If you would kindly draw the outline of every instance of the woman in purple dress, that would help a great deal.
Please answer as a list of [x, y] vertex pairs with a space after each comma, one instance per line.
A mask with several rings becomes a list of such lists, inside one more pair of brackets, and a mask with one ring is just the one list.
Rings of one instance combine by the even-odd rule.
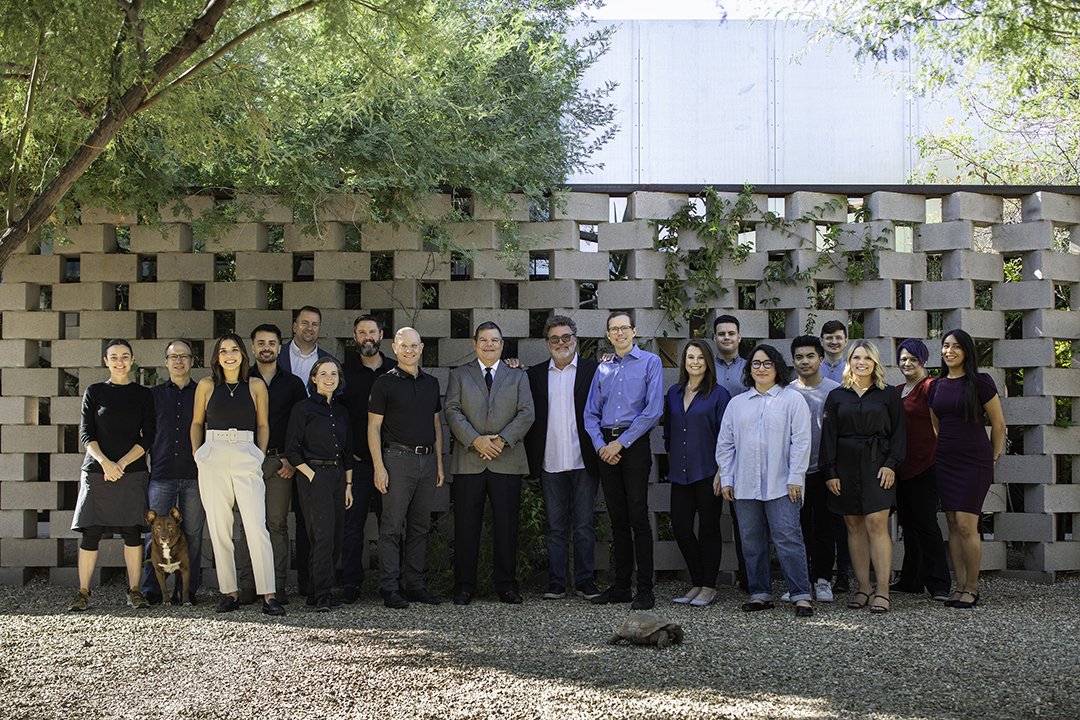
[[[985, 497], [993, 480], [994, 464], [1003, 452], [1006, 430], [1001, 404], [994, 381], [988, 374], [978, 372], [977, 353], [971, 336], [963, 330], [953, 330], [944, 335], [941, 351], [943, 368], [942, 375], [927, 391], [932, 421], [938, 434], [935, 468], [942, 508], [946, 514], [949, 530], [948, 548], [956, 577], [956, 588], [945, 605], [956, 608], [974, 608], [979, 599], [978, 584], [981, 559], [981, 536], [978, 530], [978, 522]], [[987, 439], [984, 417], [990, 420], [991, 434]]]

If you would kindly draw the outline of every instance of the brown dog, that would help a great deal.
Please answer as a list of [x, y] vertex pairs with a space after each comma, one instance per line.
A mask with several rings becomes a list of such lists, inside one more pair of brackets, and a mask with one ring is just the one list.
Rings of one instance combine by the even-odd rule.
[[146, 519], [151, 528], [151, 555], [149, 560], [155, 572], [160, 587], [163, 603], [168, 596], [166, 581], [166, 575], [179, 571], [182, 582], [182, 599], [184, 605], [191, 605], [189, 592], [190, 570], [187, 539], [181, 525], [183, 518], [178, 508], [173, 507], [167, 515], [159, 515], [152, 509], [147, 511]]

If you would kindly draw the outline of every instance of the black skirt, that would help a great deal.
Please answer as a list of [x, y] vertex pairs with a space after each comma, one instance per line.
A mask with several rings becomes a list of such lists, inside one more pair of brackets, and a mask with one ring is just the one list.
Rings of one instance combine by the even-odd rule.
[[111, 529], [117, 529], [138, 526], [143, 533], [149, 531], [145, 518], [148, 507], [148, 490], [149, 473], [145, 471], [126, 472], [117, 482], [106, 481], [102, 473], [82, 470], [78, 498], [71, 529], [78, 531], [95, 526]]

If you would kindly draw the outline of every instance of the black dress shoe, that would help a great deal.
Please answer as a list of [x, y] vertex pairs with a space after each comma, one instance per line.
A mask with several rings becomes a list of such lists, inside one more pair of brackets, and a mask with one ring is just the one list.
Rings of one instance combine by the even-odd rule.
[[472, 592], [465, 590], [460, 590], [455, 592], [453, 599], [453, 604], [462, 606], [470, 604], [472, 599]]
[[498, 596], [501, 602], [508, 604], [523, 604], [523, 599], [520, 593], [516, 590], [512, 590], [502, 591], [498, 592]]
[[652, 591], [643, 589], [639, 591], [632, 601], [631, 609], [636, 610], [647, 610], [653, 608], [655, 604], [655, 598]]
[[591, 603], [600, 605], [612, 603], [629, 603], [633, 601], [633, 596], [629, 588], [619, 588], [612, 586], [590, 600]]
[[342, 599], [345, 604], [354, 604], [359, 598], [359, 589], [354, 586], [344, 586], [342, 593]]
[[230, 595], [225, 595], [216, 608], [216, 612], [221, 613], [231, 612], [237, 610], [240, 606], [238, 600]]
[[409, 601], [397, 591], [386, 591], [382, 593], [385, 607], [395, 609], [404, 609], [409, 607]]
[[328, 594], [317, 597], [317, 598], [314, 610], [321, 613], [331, 611], [330, 598]]
[[262, 601], [262, 612], [267, 615], [278, 617], [286, 615], [286, 610], [276, 598], [267, 599]]
[[412, 602], [416, 602], [429, 605], [441, 605], [442, 599], [429, 592], [427, 588], [423, 588], [418, 590], [410, 591], [405, 594], [406, 599]]

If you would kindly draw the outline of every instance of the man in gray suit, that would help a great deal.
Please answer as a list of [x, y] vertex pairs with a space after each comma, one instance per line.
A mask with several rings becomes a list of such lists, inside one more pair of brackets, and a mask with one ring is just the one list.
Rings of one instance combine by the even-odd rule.
[[474, 338], [477, 360], [452, 370], [449, 376], [444, 407], [445, 419], [454, 438], [451, 465], [454, 474], [453, 495], [455, 510], [454, 567], [455, 573], [454, 604], [468, 605], [477, 587], [477, 565], [485, 496], [492, 500], [495, 588], [502, 602], [517, 604], [522, 602], [516, 576], [516, 567], [521, 479], [529, 470], [523, 440], [536, 415], [527, 375], [522, 369], [509, 368], [500, 360], [504, 343], [499, 326], [493, 322], [484, 322], [477, 327]]

